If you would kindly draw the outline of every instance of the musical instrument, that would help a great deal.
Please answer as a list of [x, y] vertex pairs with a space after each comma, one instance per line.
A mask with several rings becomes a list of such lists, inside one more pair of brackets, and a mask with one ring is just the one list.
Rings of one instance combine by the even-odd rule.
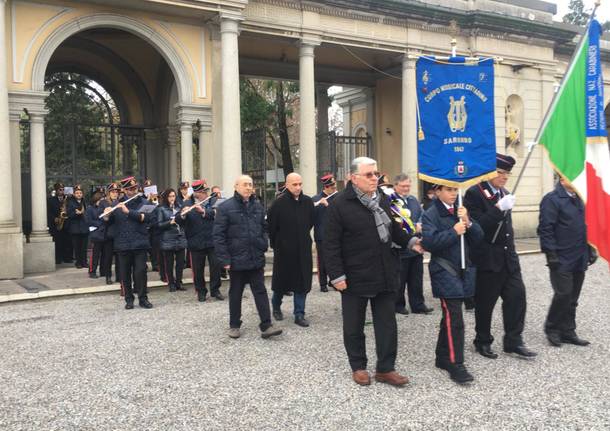
[[[328, 200], [329, 199], [333, 196], [339, 192], [338, 190], [334, 192], [327, 196], [322, 199], [324, 199]], [[314, 207], [319, 205], [320, 204], [320, 200], [314, 203]]]
[[137, 194], [118, 204], [112, 207], [109, 208], [111, 209], [107, 212], [100, 214], [101, 215], [97, 218], [102, 218], [106, 216], [107, 216], [113, 212], [122, 204], [126, 204], [132, 200], [140, 196], [140, 193], [137, 193]]
[[59, 216], [54, 219], [54, 222], [58, 231], [61, 231], [63, 228], [66, 220], [68, 219], [66, 206], [67, 204], [67, 199], [65, 196], [62, 202], [61, 208]]
[[411, 213], [409, 209], [405, 207], [404, 201], [396, 193], [392, 193], [389, 197], [390, 201], [390, 207], [393, 214], [396, 222], [400, 223], [402, 227], [407, 233], [412, 234], [416, 234], [416, 229], [410, 217]]
[[218, 196], [218, 192], [214, 192], [207, 198], [201, 201], [195, 203], [191, 206], [180, 212], [182, 217], [196, 207], [204, 204], [211, 199]]

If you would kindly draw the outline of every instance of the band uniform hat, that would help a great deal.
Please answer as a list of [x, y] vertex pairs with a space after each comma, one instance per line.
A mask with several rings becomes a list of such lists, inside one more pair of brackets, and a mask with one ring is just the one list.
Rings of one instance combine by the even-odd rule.
[[64, 184], [60, 182], [58, 182], [54, 184], [53, 189], [57, 191], [57, 190], [62, 189], [64, 188]]
[[119, 186], [116, 182], [112, 182], [106, 186], [106, 192], [114, 191], [116, 190], [117, 192], [120, 188]]
[[179, 183], [179, 189], [188, 188], [189, 188], [190, 185], [188, 181], [183, 181]]
[[500, 169], [510, 172], [514, 166], [516, 162], [514, 158], [510, 156], [497, 153], [496, 156], [497, 168]]
[[331, 174], [327, 174], [323, 176], [320, 179], [321, 182], [324, 187], [336, 185], [336, 181], [333, 175]]
[[125, 189], [129, 189], [134, 188], [138, 186], [137, 180], [132, 176], [120, 180], [120, 184], [121, 188]]
[[197, 181], [193, 181], [192, 186], [193, 191], [196, 192], [206, 192], [210, 190], [205, 180], [195, 180]]

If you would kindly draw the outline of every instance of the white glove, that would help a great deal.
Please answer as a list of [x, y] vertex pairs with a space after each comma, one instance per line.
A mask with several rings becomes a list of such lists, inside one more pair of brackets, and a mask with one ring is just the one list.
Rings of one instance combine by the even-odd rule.
[[514, 207], [516, 199], [514, 195], [510, 194], [508, 194], [499, 200], [497, 204], [498, 208], [502, 211], [506, 211], [510, 210]]

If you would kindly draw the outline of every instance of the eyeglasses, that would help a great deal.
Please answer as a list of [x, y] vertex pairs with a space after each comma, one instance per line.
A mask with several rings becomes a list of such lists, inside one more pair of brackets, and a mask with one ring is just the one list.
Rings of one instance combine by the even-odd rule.
[[381, 177], [381, 176], [380, 172], [369, 172], [364, 174], [356, 173], [354, 175], [362, 176], [368, 179], [372, 179], [373, 177], [377, 178], [377, 179]]
[[509, 177], [512, 175], [512, 172], [505, 171], [501, 170], [497, 170], [497, 174], [500, 175], [506, 176]]

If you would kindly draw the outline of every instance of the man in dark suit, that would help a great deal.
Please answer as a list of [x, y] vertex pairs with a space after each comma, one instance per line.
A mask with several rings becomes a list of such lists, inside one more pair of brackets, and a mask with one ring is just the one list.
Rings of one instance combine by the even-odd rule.
[[497, 300], [501, 297], [503, 301], [502, 307], [505, 333], [503, 343], [504, 351], [526, 358], [535, 357], [536, 353], [526, 348], [522, 338], [524, 327], [526, 308], [526, 294], [517, 253], [515, 247], [511, 211], [515, 203], [515, 197], [504, 188], [516, 160], [509, 156], [497, 154], [497, 177], [469, 188], [464, 197], [464, 204], [473, 219], [477, 221], [484, 231], [485, 237], [471, 253], [471, 258], [477, 270], [475, 297], [476, 336], [474, 342], [477, 352], [490, 359], [494, 359], [498, 356], [491, 348], [494, 339], [491, 333], [491, 324], [493, 312]]
[[394, 308], [399, 279], [398, 256], [392, 242], [405, 246], [419, 247], [419, 240], [406, 232], [393, 220], [389, 202], [378, 185], [379, 174], [376, 161], [367, 157], [360, 157], [353, 160], [351, 166], [351, 179], [329, 207], [324, 243], [328, 272], [334, 287], [341, 292], [344, 342], [352, 372], [352, 378], [358, 385], [370, 385], [370, 377], [368, 373], [364, 329], [367, 304], [371, 301], [377, 356], [375, 381], [403, 387], [409, 379], [397, 373], [394, 368], [397, 352], [397, 328]]
[[551, 346], [560, 347], [563, 342], [586, 347], [590, 342], [577, 336], [575, 319], [577, 306], [587, 267], [595, 262], [597, 258], [597, 254], [594, 249], [587, 244], [587, 228], [585, 222], [585, 208], [583, 202], [568, 181], [562, 178], [553, 191], [544, 196], [540, 206], [538, 233], [542, 251], [546, 254], [547, 264], [554, 293], [545, 324], [545, 332]]

